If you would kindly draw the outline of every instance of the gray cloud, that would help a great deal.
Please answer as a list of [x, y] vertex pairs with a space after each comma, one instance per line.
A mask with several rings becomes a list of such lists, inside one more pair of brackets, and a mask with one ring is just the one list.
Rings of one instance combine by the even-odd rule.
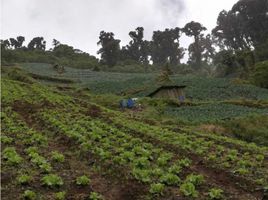
[[[111, 31], [115, 33], [115, 37], [121, 39], [121, 45], [127, 44], [130, 39], [128, 35], [129, 31], [133, 30], [139, 26], [145, 27], [145, 39], [151, 39], [153, 30], [160, 30], [177, 26], [182, 27], [187, 22], [193, 19], [202, 22], [206, 26], [210, 28], [214, 26], [216, 22], [217, 14], [223, 9], [229, 9], [237, 0], [232, 0], [219, 1], [211, 0], [200, 1], [192, 0], [104, 0], [44, 0], [2, 0], [1, 30], [1, 38], [15, 37], [19, 35], [25, 36], [28, 43], [31, 38], [38, 36], [42, 36], [47, 40], [47, 44], [50, 45], [53, 38], [95, 55], [99, 47], [97, 45], [98, 38], [100, 30]], [[186, 48], [189, 42], [189, 38], [183, 38], [182, 43]]]

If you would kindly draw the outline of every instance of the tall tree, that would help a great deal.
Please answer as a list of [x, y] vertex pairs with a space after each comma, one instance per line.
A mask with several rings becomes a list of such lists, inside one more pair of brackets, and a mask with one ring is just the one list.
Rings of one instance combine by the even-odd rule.
[[191, 63], [194, 68], [198, 69], [201, 67], [202, 63], [202, 56], [203, 48], [201, 42], [201, 40], [203, 36], [203, 34], [201, 34], [203, 31], [208, 30], [198, 22], [190, 21], [192, 22], [187, 23], [183, 29], [183, 31], [187, 36], [194, 37], [194, 43], [190, 44], [188, 49], [189, 53], [189, 63]]
[[110, 32], [101, 31], [100, 33], [99, 40], [97, 44], [100, 45], [101, 45], [101, 47], [97, 53], [102, 55], [101, 56], [102, 62], [106, 64], [111, 67], [112, 66], [116, 65], [117, 62], [119, 57], [120, 49], [120, 40], [114, 38], [114, 33]]
[[40, 50], [44, 51], [46, 47], [46, 42], [43, 37], [36, 37], [34, 38], [29, 42], [28, 47], [29, 50], [33, 50], [37, 49], [35, 50]]
[[219, 41], [220, 41], [230, 49], [238, 50], [249, 49], [253, 47], [255, 48], [260, 45], [267, 40], [268, 36], [268, 0], [239, 0], [233, 7], [229, 12], [223, 10], [219, 15], [217, 21], [217, 26], [212, 30], [213, 35], [217, 37]]
[[25, 41], [25, 37], [21, 36], [18, 36], [17, 39], [17, 48], [22, 48], [23, 42]]
[[162, 65], [166, 63], [171, 63], [169, 64], [174, 65], [179, 64], [184, 55], [184, 49], [180, 47], [179, 39], [181, 35], [181, 29], [179, 28], [175, 28], [173, 29], [166, 29], [163, 31], [154, 31], [150, 47], [151, 49], [151, 58], [154, 64]]

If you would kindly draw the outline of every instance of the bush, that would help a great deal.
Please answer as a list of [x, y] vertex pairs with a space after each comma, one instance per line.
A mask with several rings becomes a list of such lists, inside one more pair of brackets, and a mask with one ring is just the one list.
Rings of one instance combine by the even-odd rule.
[[258, 86], [265, 88], [268, 88], [268, 61], [262, 61], [264, 62], [260, 62], [255, 65], [255, 68], [253, 76], [254, 83]]
[[267, 146], [268, 144], [268, 116], [266, 115], [251, 115], [251, 116], [244, 118], [240, 118], [234, 119], [225, 123], [224, 125], [226, 129], [239, 139], [244, 140], [248, 142], [253, 142], [257, 144]]

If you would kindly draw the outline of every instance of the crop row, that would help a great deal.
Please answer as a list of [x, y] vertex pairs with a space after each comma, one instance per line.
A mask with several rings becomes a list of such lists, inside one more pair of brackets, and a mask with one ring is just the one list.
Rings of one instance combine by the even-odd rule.
[[[107, 124], [107, 123], [78, 114], [75, 115], [63, 113], [55, 111], [45, 111], [39, 114], [39, 116], [46, 125], [55, 132], [64, 134], [68, 137], [80, 144], [80, 148], [84, 150], [92, 153], [102, 161], [112, 162], [114, 167], [119, 166], [129, 169], [131, 176], [143, 183], [150, 184], [150, 192], [154, 194], [163, 194], [164, 188], [166, 186], [180, 186], [180, 192], [185, 195], [193, 196], [193, 197], [197, 195], [196, 187], [197, 187], [204, 182], [204, 176], [193, 173], [186, 175], [185, 172], [190, 169], [183, 170], [191, 165], [190, 159], [186, 158], [178, 158], [172, 153], [168, 152], [163, 149], [155, 147], [150, 143], [145, 142], [138, 138], [134, 137], [129, 134]], [[182, 178], [186, 178], [183, 181]]]
[[[217, 140], [215, 143], [211, 138], [208, 139], [198, 135], [186, 133], [178, 133], [165, 129], [155, 126], [149, 125], [124, 118], [118, 115], [113, 117], [109, 119], [116, 125], [120, 125], [125, 131], [129, 130], [129, 132], [133, 131], [156, 139], [167, 144], [173, 145], [175, 147], [184, 151], [193, 153], [202, 157], [207, 161], [214, 164], [217, 167], [223, 168], [228, 170], [237, 175], [247, 177], [254, 180], [263, 185], [267, 182], [267, 163], [265, 160], [265, 156], [267, 152], [267, 148], [260, 148], [254, 144], [248, 145], [245, 147], [251, 149], [251, 151], [247, 151], [241, 152], [235, 148], [231, 148], [226, 145], [217, 144]], [[213, 138], [217, 138], [216, 134]], [[221, 137], [216, 140], [223, 139]], [[244, 145], [241, 142], [240, 145]]]
[[[1, 129], [2, 133], [1, 137], [1, 141], [3, 149], [2, 154], [3, 161], [2, 166], [2, 174], [9, 173], [10, 170], [16, 170], [16, 180], [11, 182], [13, 183], [15, 188], [20, 187], [22, 191], [21, 198], [31, 200], [40, 199], [40, 194], [36, 187], [33, 191], [31, 185], [36, 184], [37, 178], [42, 186], [53, 190], [58, 190], [65, 184], [63, 178], [58, 175], [55, 169], [53, 169], [52, 164], [57, 165], [65, 162], [65, 156], [61, 153], [57, 151], [52, 151], [49, 159], [43, 156], [42, 150], [48, 148], [48, 138], [47, 136], [37, 132], [27, 126], [24, 122], [20, 120], [18, 115], [12, 111], [10, 107], [5, 107], [1, 113], [2, 126]], [[84, 187], [90, 184], [90, 178], [84, 175], [76, 178], [75, 183], [78, 187]], [[59, 192], [53, 193], [51, 198], [58, 200], [63, 200], [67, 198], [67, 194], [65, 190]], [[88, 199], [95, 200], [103, 199], [101, 195], [95, 192], [91, 192], [88, 196]], [[2, 192], [7, 189], [5, 183], [2, 186]], [[11, 185], [7, 186], [10, 190]]]

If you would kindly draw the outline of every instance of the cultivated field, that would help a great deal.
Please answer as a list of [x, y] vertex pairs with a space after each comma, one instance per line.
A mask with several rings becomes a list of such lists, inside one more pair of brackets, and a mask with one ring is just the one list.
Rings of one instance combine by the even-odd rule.
[[[147, 82], [152, 85], [150, 81], [154, 81], [155, 74], [120, 74], [88, 71], [88, 73], [79, 75], [79, 70], [67, 68], [66, 73], [59, 75], [49, 69], [50, 65], [44, 65], [42, 70], [35, 68], [36, 64], [26, 65], [22, 67], [29, 72], [44, 76], [54, 77], [74, 80], [74, 83], [60, 83], [46, 80], [38, 81], [31, 79], [19, 81], [5, 74], [2, 79], [2, 110], [1, 114], [2, 126], [1, 146], [2, 154], [2, 177], [2, 199], [107, 199], [111, 200], [130, 199], [228, 199], [251, 200], [264, 198], [268, 182], [268, 148], [260, 142], [252, 143], [223, 132], [212, 132], [206, 129], [200, 129], [200, 125], [211, 123], [219, 126], [230, 121], [234, 123], [238, 120], [249, 118], [253, 113], [255, 117], [262, 116], [264, 120], [268, 111], [267, 104], [268, 94], [267, 90], [248, 85], [235, 84], [226, 79], [206, 79], [189, 77], [173, 76], [174, 82], [188, 85], [186, 93], [190, 99], [187, 106], [178, 107], [166, 104], [163, 111], [161, 120], [155, 115], [148, 116], [148, 110], [158, 109], [157, 105], [158, 101], [145, 100], [143, 111], [123, 111], [111, 105], [118, 103], [110, 101], [111, 106], [104, 106], [103, 100], [106, 96], [96, 94], [106, 94], [106, 91], [116, 94], [127, 91], [132, 88], [139, 88]], [[259, 125], [265, 134], [261, 134], [261, 140], [267, 140], [267, 130], [265, 124]], [[136, 94], [141, 96], [146, 93], [145, 89]], [[86, 86], [89, 90], [80, 90]]]

